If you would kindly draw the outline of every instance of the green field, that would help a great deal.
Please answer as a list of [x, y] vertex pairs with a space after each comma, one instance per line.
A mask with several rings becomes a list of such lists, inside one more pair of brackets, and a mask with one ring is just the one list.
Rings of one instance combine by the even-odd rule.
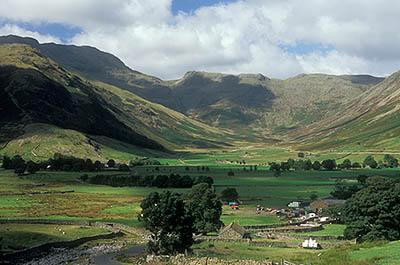
[[[114, 187], [99, 185], [92, 185], [82, 182], [79, 178], [83, 173], [42, 171], [35, 174], [26, 174], [20, 177], [8, 170], [0, 170], [0, 219], [37, 219], [98, 220], [118, 222], [142, 228], [136, 217], [140, 212], [140, 202], [151, 192], [165, 190], [152, 187]], [[353, 184], [358, 175], [382, 175], [397, 178], [400, 172], [398, 169], [377, 170], [366, 169], [342, 171], [298, 171], [282, 172], [281, 176], [275, 177], [272, 172], [260, 166], [257, 171], [243, 170], [243, 166], [233, 165], [210, 165], [208, 170], [202, 167], [181, 165], [183, 166], [146, 166], [135, 168], [141, 174], [162, 174], [177, 173], [194, 177], [201, 175], [212, 176], [217, 194], [227, 187], [235, 187], [239, 193], [242, 204], [239, 210], [232, 210], [226, 204], [223, 208], [222, 220], [226, 225], [233, 221], [243, 225], [269, 224], [282, 222], [278, 217], [266, 213], [256, 214], [255, 205], [260, 203], [265, 207], [283, 207], [292, 200], [309, 200], [309, 196], [314, 193], [321, 197], [328, 195], [338, 179]], [[216, 243], [211, 246], [204, 243], [194, 246], [195, 253], [226, 258], [264, 258], [279, 259], [283, 257], [289, 260], [303, 262], [311, 259], [317, 264], [339, 264], [335, 263], [318, 263], [312, 251], [299, 249], [295, 246], [287, 248], [252, 247], [238, 243]], [[396, 250], [399, 250], [399, 245], [395, 243], [386, 244], [363, 249], [344, 248], [339, 257], [354, 264], [372, 264], [370, 263], [356, 263], [365, 257], [368, 262], [379, 260], [388, 260], [393, 264], [399, 260]], [[6, 250], [10, 250], [34, 245], [40, 242], [54, 241], [60, 239], [56, 233], [51, 229], [26, 226], [15, 240], [25, 237], [29, 239], [23, 244], [3, 241]], [[343, 235], [344, 225], [325, 225], [324, 230], [306, 234], [309, 235]], [[331, 250], [323, 250], [324, 260], [331, 260]], [[63, 238], [67, 240], [78, 234], [79, 227], [77, 232], [66, 233], [70, 238]], [[168, 189], [174, 192], [183, 193], [189, 189]], [[42, 236], [35, 237], [25, 232], [38, 233]], [[234, 171], [234, 176], [227, 176], [230, 171]], [[115, 174], [115, 172], [103, 172], [100, 174]], [[59, 193], [64, 191], [74, 191], [69, 193]], [[97, 173], [85, 173], [90, 176]], [[36, 192], [42, 192], [41, 194], [30, 194]], [[92, 233], [99, 231], [86, 231]], [[49, 194], [43, 192], [53, 192]]]

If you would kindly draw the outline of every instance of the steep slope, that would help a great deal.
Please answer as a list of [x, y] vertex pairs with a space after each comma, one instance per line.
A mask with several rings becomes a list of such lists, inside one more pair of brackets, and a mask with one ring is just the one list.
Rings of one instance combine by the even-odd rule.
[[[33, 123], [46, 123], [69, 129], [78, 130], [90, 134], [103, 135], [146, 148], [163, 150], [163, 146], [139, 134], [118, 120], [109, 110], [110, 106], [101, 98], [94, 93], [92, 87], [76, 76], [70, 75], [51, 61], [45, 58], [29, 46], [13, 45], [6, 45], [1, 47], [0, 66], [0, 93], [2, 113], [0, 120], [2, 130], [7, 124], [14, 123], [28, 124]], [[47, 77], [43, 71], [49, 72]], [[6, 137], [6, 132], [2, 132]]]
[[63, 68], [91, 81], [97, 81], [130, 91], [139, 96], [150, 101], [180, 112], [199, 121], [226, 129], [249, 133], [250, 140], [254, 135], [269, 137], [279, 134], [282, 138], [289, 132], [321, 120], [330, 116], [346, 106], [349, 100], [359, 95], [383, 79], [370, 76], [337, 76], [317, 74], [311, 75], [301, 75], [284, 80], [270, 79], [259, 74], [228, 75], [224, 74], [199, 72], [189, 72], [180, 80], [166, 81], [134, 71], [126, 66], [116, 57], [92, 47], [79, 47], [70, 45], [40, 44], [34, 39], [9, 35], [0, 38], [0, 43], [24, 43], [36, 48], [56, 62]]
[[342, 109], [350, 101], [370, 88], [383, 80], [383, 78], [379, 78], [366, 75], [346, 76], [348, 75], [339, 76], [320, 74], [304, 74], [283, 80], [272, 79], [269, 88], [276, 94], [277, 100], [273, 101], [272, 111], [267, 111], [263, 117], [262, 123], [269, 124], [269, 126], [275, 128], [275, 133], [283, 132], [287, 132], [321, 120], [332, 115]]
[[181, 104], [181, 111], [196, 119], [201, 120], [213, 125], [233, 128], [248, 125], [256, 119], [259, 111], [272, 104], [272, 101], [275, 97], [273, 93], [267, 89], [263, 82], [267, 82], [267, 78], [261, 75], [253, 76], [261, 82], [257, 84], [246, 83], [246, 79], [239, 76], [200, 72], [189, 72], [181, 79], [171, 84], [174, 94]]
[[303, 140], [303, 149], [332, 149], [355, 150], [399, 150], [400, 144], [398, 137], [400, 133], [400, 72], [396, 72], [377, 85], [351, 101], [348, 105], [339, 112], [324, 120], [308, 127], [303, 130], [296, 133], [297, 140]]
[[100, 82], [88, 82], [62, 68], [52, 60], [43, 55], [37, 50], [29, 46], [20, 44], [5, 44], [0, 46], [0, 106], [2, 114], [0, 118], [0, 125], [1, 141], [5, 142], [25, 133], [23, 129], [26, 125], [39, 123], [52, 125], [86, 134], [92, 139], [100, 139], [96, 136], [104, 136], [143, 148], [163, 150], [167, 148], [182, 148], [182, 144], [188, 147], [215, 147], [227, 145], [217, 139], [230, 139], [228, 132], [224, 133], [201, 123], [192, 120], [181, 114], [145, 100], [128, 91]]
[[118, 58], [108, 53], [99, 50], [93, 47], [85, 46], [63, 45], [51, 43], [39, 44], [38, 41], [32, 38], [25, 38], [13, 35], [0, 36], [0, 44], [9, 44], [13, 43], [26, 44], [38, 50], [44, 55], [50, 58], [64, 68], [89, 80], [95, 80], [110, 84], [130, 91], [143, 98], [179, 111], [180, 106], [173, 96], [171, 90], [166, 83], [157, 78], [133, 70], [128, 67]]

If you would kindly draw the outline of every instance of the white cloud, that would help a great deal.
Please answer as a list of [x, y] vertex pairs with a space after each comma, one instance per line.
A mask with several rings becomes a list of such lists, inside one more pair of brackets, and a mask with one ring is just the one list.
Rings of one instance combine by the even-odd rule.
[[[398, 70], [400, 66], [400, 54], [397, 49], [400, 44], [400, 34], [397, 27], [400, 21], [397, 11], [400, 10], [400, 2], [393, 0], [372, 1], [354, 0], [323, 1], [319, 0], [298, 1], [294, 0], [243, 0], [233, 3], [200, 8], [192, 14], [181, 13], [174, 17], [171, 12], [171, 0], [148, 1], [144, 0], [6, 0], [0, 11], [0, 18], [18, 22], [39, 23], [58, 23], [80, 27], [84, 32], [74, 37], [70, 43], [92, 45], [116, 55], [132, 68], [167, 79], [177, 78], [190, 70], [200, 70], [235, 73], [246, 72], [262, 73], [272, 77], [284, 78], [300, 73], [320, 72], [336, 74], [353, 73], [368, 73], [378, 75], [385, 75]], [[318, 51], [307, 54], [294, 54], [280, 49], [279, 45], [293, 45], [297, 43], [316, 43], [322, 46], [331, 46], [335, 49], [325, 53]], [[25, 32], [20, 28], [8, 25], [9, 30], [16, 34], [33, 36], [34, 32]], [[0, 33], [7, 34], [7, 28], [3, 27]], [[39, 36], [43, 42], [44, 36]]]

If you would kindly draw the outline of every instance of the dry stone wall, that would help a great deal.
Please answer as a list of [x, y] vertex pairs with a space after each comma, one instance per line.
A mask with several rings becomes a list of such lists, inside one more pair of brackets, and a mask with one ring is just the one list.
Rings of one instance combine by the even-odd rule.
[[53, 248], [73, 248], [90, 241], [104, 239], [111, 239], [125, 235], [121, 232], [112, 232], [112, 233], [93, 236], [80, 238], [72, 241], [55, 242], [43, 244], [39, 246], [34, 247], [24, 250], [4, 255], [0, 257], [3, 262], [8, 262], [8, 264], [20, 264], [33, 259], [40, 257], [44, 254], [49, 252]]
[[200, 258], [190, 257], [186, 257], [183, 255], [179, 255], [170, 258], [170, 263], [174, 265], [183, 265], [181, 264], [190, 265], [297, 265], [295, 264], [284, 260], [280, 261], [282, 262], [276, 263], [266, 260], [238, 260], [240, 259], [232, 260], [224, 260], [216, 258], [210, 258], [206, 257]]

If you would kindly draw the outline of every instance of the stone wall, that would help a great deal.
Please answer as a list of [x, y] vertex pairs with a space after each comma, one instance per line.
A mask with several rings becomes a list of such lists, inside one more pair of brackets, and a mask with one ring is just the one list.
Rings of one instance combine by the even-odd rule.
[[293, 227], [286, 227], [288, 228], [280, 227], [275, 228], [259, 229], [255, 230], [256, 232], [269, 233], [282, 233], [286, 232], [301, 233], [311, 232], [323, 230], [324, 229], [321, 224], [317, 226], [309, 227], [299, 227], [301, 226]]
[[310, 238], [311, 237], [316, 240], [344, 240], [344, 237], [342, 236], [317, 236], [303, 235], [293, 234], [281, 233], [277, 233], [275, 234], [276, 238], [293, 239], [298, 239], [305, 240]]
[[61, 225], [70, 225], [89, 226], [91, 222], [87, 221], [65, 220], [50, 220], [36, 219], [16, 220], [11, 220], [1, 219], [0, 222], [0, 224], [42, 224]]
[[55, 248], [73, 248], [90, 241], [104, 239], [110, 239], [123, 236], [124, 234], [121, 232], [114, 232], [105, 234], [87, 237], [85, 237], [70, 241], [55, 242], [43, 244], [39, 246], [34, 247], [24, 250], [4, 255], [0, 257], [2, 262], [7, 264], [20, 264], [33, 259], [40, 257], [45, 254], [49, 252], [50, 249]]
[[91, 225], [93, 225], [97, 227], [107, 229], [107, 230], [116, 232], [117, 231], [122, 231], [130, 233], [138, 236], [145, 240], [149, 240], [151, 238], [151, 234], [149, 232], [140, 230], [132, 227], [117, 223], [109, 222], [96, 222]]
[[290, 263], [274, 263], [270, 261], [266, 260], [238, 260], [240, 259], [232, 260], [221, 260], [223, 259], [205, 257], [201, 258], [190, 257], [186, 257], [183, 255], [177, 255], [179, 256], [170, 257], [170, 263], [174, 265], [183, 265], [181, 264], [190, 265], [272, 265], [289, 264], [293, 265]]
[[289, 226], [294, 226], [306, 223], [307, 222], [305, 219], [305, 221], [290, 223], [272, 224], [255, 225], [243, 226], [242, 227], [247, 230], [254, 231], [252, 230], [268, 229], [272, 228], [285, 227], [291, 225]]
[[286, 242], [270, 241], [250, 241], [249, 244], [249, 246], [266, 247], [282, 247], [280, 248], [288, 247], [287, 243]]
[[144, 239], [149, 239], [151, 233], [144, 231], [140, 230], [132, 227], [117, 223], [109, 222], [94, 222], [88, 221], [66, 220], [50, 220], [38, 219], [12, 220], [0, 219], [0, 224], [39, 224], [62, 225], [69, 225], [90, 226], [94, 226], [99, 228], [103, 228], [116, 233], [120, 231], [128, 232], [129, 233], [134, 234]]
[[244, 239], [242, 238], [224, 238], [217, 236], [202, 236], [196, 238], [195, 241], [199, 241], [216, 242], [227, 242], [244, 243], [248, 243], [252, 240], [249, 238]]

